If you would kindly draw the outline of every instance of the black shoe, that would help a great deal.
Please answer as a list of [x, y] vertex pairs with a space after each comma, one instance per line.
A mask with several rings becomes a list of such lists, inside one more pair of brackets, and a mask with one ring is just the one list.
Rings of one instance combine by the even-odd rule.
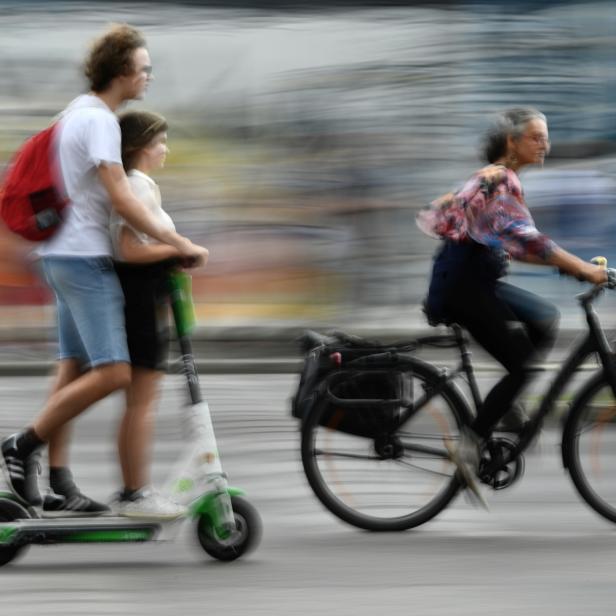
[[66, 468], [61, 468], [59, 472], [55, 472], [51, 481], [52, 486], [52, 490], [55, 496], [63, 497], [62, 501], [51, 501], [44, 503], [44, 512], [52, 512], [57, 516], [65, 515], [69, 516], [90, 515], [99, 515], [110, 511], [110, 509], [106, 504], [100, 503], [84, 495], [78, 488], [73, 480], [70, 470]]
[[3, 440], [0, 449], [1, 451], [0, 460], [8, 482], [13, 492], [25, 502], [32, 506], [40, 506], [43, 501], [38, 488], [37, 481], [40, 453], [36, 451], [28, 456], [23, 457], [17, 447], [17, 435], [13, 435]]
[[55, 494], [50, 488], [45, 494], [43, 498], [43, 510], [44, 512], [61, 510], [63, 506], [65, 501], [65, 497]]
[[502, 432], [507, 432], [515, 434], [520, 434], [528, 424], [530, 420], [523, 406], [518, 403], [514, 403], [507, 413], [503, 416], [495, 428], [495, 431]]
[[73, 495], [66, 497], [57, 494], [51, 491], [45, 495], [43, 506], [43, 513], [45, 517], [69, 517], [92, 516], [101, 515], [110, 511], [109, 507], [86, 496], [77, 490]]

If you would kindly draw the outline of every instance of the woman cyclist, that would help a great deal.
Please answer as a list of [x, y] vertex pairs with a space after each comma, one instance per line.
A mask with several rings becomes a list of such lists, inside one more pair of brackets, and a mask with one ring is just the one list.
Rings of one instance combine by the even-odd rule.
[[[518, 172], [528, 164], [542, 164], [550, 148], [546, 117], [534, 108], [514, 108], [500, 114], [485, 136], [483, 154], [489, 164], [473, 174], [458, 192], [446, 194], [418, 215], [418, 226], [425, 232], [444, 241], [435, 258], [426, 305], [426, 312], [430, 323], [454, 322], [466, 328], [475, 340], [505, 368], [507, 373], [488, 393], [470, 429], [463, 431], [458, 460], [477, 471], [481, 442], [489, 436], [497, 423], [511, 408], [514, 400], [529, 379], [528, 365], [541, 351], [547, 352], [555, 340], [559, 316], [555, 306], [534, 294], [502, 281], [510, 258], [530, 263], [557, 267], [563, 273], [597, 284], [607, 281], [605, 270], [565, 251], [537, 230], [525, 202]], [[462, 471], [468, 477], [468, 468]]]

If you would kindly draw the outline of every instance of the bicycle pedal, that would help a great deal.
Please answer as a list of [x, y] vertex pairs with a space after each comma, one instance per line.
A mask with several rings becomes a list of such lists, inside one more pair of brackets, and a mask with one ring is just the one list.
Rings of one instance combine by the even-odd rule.
[[484, 509], [489, 511], [489, 506], [487, 502], [484, 498], [481, 492], [478, 484], [478, 480], [474, 475], [473, 471], [461, 460], [458, 454], [457, 449], [453, 443], [445, 442], [445, 447], [452, 462], [456, 465], [458, 474], [466, 489], [465, 492], [473, 505], [479, 505]]
[[477, 484], [473, 481], [473, 485], [467, 483], [466, 486], [465, 495], [469, 503], [474, 506], [479, 506], [488, 512], [490, 510], [489, 506], [487, 502], [481, 493], [479, 488]]
[[489, 506], [482, 494], [479, 485], [478, 480], [470, 469], [464, 465], [458, 465], [458, 471], [465, 486], [465, 493], [472, 505], [479, 505], [488, 512], [489, 510]]

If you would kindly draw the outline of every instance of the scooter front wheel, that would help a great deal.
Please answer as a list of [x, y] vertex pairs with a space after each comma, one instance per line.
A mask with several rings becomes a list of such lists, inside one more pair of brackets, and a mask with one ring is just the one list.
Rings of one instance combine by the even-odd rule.
[[214, 529], [212, 522], [207, 514], [202, 514], [199, 518], [197, 524], [197, 535], [200, 544], [207, 554], [221, 561], [232, 561], [255, 549], [260, 541], [262, 529], [261, 519], [255, 507], [247, 501], [239, 496], [231, 496], [231, 502], [237, 529], [225, 538], [219, 537]]
[[[0, 498], [0, 523], [5, 523], [12, 522], [16, 520], [30, 517], [28, 513], [25, 509], [15, 502], [6, 498]], [[25, 550], [27, 546], [19, 545], [18, 546], [8, 543], [10, 532], [7, 532], [5, 537], [0, 537], [0, 567], [9, 563]]]

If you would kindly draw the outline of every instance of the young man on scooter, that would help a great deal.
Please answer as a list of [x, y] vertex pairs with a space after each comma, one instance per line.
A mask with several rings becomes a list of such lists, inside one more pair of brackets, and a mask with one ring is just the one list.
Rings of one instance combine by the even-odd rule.
[[46, 405], [30, 426], [2, 441], [0, 459], [11, 488], [22, 499], [34, 507], [43, 504], [37, 483], [38, 463], [41, 447], [49, 443], [50, 483], [54, 492], [65, 497], [64, 507], [68, 512], [99, 513], [109, 508], [83, 495], [75, 485], [68, 467], [69, 422], [94, 403], [130, 383], [131, 371], [124, 324], [124, 298], [111, 259], [112, 249], [108, 225], [112, 208], [133, 227], [164, 244], [172, 246], [183, 256], [200, 265], [207, 254], [206, 250], [162, 224], [132, 193], [122, 165], [120, 128], [114, 111], [126, 101], [142, 98], [151, 79], [151, 64], [145, 41], [139, 31], [122, 24], [113, 28], [94, 43], [84, 68], [91, 92], [76, 98], [61, 114], [57, 145], [62, 179], [70, 202], [68, 215], [59, 231], [39, 251], [45, 276], [56, 297], [59, 340], [59, 361], [56, 382]]

